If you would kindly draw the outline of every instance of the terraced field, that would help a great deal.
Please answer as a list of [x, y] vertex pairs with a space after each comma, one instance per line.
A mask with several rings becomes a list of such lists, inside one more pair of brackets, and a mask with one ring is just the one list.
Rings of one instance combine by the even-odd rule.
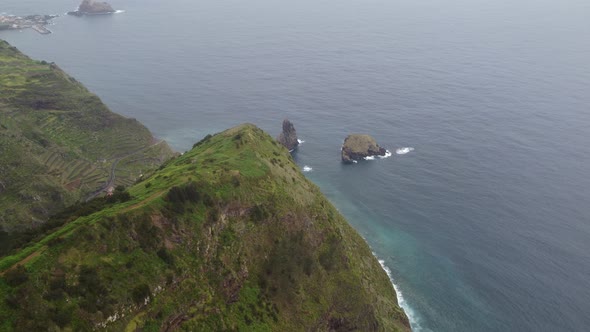
[[16, 230], [42, 223], [52, 213], [98, 190], [111, 180], [111, 171], [115, 162], [123, 162], [115, 168], [116, 184], [130, 185], [143, 173], [149, 173], [172, 155], [172, 151], [165, 143], [151, 149], [155, 140], [147, 129], [135, 119], [129, 119], [113, 113], [94, 95], [81, 84], [66, 74], [55, 64], [32, 60], [7, 43], [0, 39], [0, 230]]

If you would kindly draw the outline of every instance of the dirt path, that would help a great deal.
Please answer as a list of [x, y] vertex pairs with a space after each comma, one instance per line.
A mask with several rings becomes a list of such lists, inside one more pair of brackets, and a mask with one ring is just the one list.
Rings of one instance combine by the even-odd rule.
[[126, 209], [121, 210], [121, 213], [124, 213], [135, 209], [145, 205], [155, 199], [161, 196], [165, 193], [165, 191], [161, 191], [153, 194], [147, 198], [137, 203], [125, 208]]
[[2, 276], [7, 272], [15, 268], [16, 266], [25, 264], [37, 257], [48, 247], [44, 246], [23, 259], [21, 261], [17, 262], [10, 267], [0, 273], [0, 276]]

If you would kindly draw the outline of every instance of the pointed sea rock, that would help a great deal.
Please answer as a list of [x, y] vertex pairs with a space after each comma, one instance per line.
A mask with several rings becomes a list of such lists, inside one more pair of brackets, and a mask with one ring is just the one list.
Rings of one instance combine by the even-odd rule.
[[284, 119], [282, 126], [283, 130], [277, 139], [284, 146], [290, 151], [294, 150], [299, 144], [299, 143], [296, 131], [292, 123], [288, 119]]

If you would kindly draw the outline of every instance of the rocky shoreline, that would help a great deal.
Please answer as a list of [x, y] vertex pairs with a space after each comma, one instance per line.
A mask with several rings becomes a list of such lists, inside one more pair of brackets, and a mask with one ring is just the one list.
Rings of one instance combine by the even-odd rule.
[[56, 15], [29, 15], [24, 17], [11, 15], [4, 15], [0, 17], [0, 30], [21, 30], [30, 28], [36, 31], [41, 34], [48, 34], [53, 33], [45, 27], [53, 22], [51, 21], [58, 16]]

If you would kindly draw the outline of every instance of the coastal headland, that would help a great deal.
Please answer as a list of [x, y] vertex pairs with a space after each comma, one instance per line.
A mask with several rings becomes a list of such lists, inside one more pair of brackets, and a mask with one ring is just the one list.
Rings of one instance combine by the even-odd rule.
[[24, 17], [12, 15], [0, 15], [0, 30], [21, 30], [30, 28], [36, 31], [41, 34], [48, 34], [52, 33], [46, 26], [50, 24], [54, 18], [59, 17], [56, 15], [29, 15]]

